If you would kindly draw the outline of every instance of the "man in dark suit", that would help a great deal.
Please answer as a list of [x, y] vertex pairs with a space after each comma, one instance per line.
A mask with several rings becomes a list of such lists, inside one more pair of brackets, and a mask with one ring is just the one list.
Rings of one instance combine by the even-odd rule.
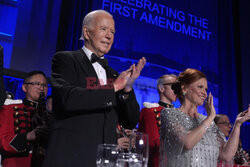
[[118, 122], [126, 128], [131, 129], [135, 127], [139, 119], [139, 106], [136, 100], [134, 92], [132, 88], [133, 83], [138, 77], [146, 62], [145, 58], [140, 59], [137, 65], [133, 65], [127, 70], [119, 74], [109, 66], [107, 64], [103, 56], [110, 50], [114, 39], [115, 25], [112, 15], [105, 11], [101, 10], [97, 10], [86, 15], [83, 21], [82, 38], [85, 43], [82, 49], [75, 51], [70, 51], [58, 52], [54, 57], [52, 63], [52, 75], [51, 79], [52, 83], [53, 110], [57, 119], [53, 127], [44, 166], [47, 167], [92, 167], [96, 166], [96, 152], [98, 144], [105, 143], [116, 143], [116, 127]]
[[3, 78], [3, 48], [0, 44], [0, 107], [2, 106], [5, 100], [6, 96], [4, 85]]

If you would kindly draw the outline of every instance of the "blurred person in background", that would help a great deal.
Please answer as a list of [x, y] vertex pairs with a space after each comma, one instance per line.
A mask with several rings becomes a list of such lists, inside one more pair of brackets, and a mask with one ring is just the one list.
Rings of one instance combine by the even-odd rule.
[[[39, 157], [43, 157], [45, 153], [44, 146], [40, 145], [41, 143], [46, 142], [48, 134], [47, 127], [39, 124], [42, 120], [38, 112], [41, 107], [41, 103], [39, 101], [41, 96], [41, 92], [46, 97], [48, 88], [47, 80], [45, 74], [41, 71], [31, 71], [26, 77], [22, 86], [22, 89], [25, 93], [25, 99], [21, 100], [12, 100], [12, 103], [4, 104], [0, 110], [0, 152], [2, 156], [2, 167], [38, 167], [42, 165], [42, 159]], [[35, 147], [39, 145], [40, 147]]]
[[144, 107], [141, 111], [140, 115], [138, 132], [142, 132], [148, 134], [149, 142], [149, 155], [148, 166], [151, 167], [158, 167], [159, 165], [159, 150], [160, 140], [159, 129], [161, 125], [160, 116], [161, 110], [165, 108], [172, 108], [173, 106], [172, 102], [176, 101], [177, 98], [175, 94], [171, 88], [172, 84], [176, 82], [177, 76], [172, 74], [168, 75], [164, 75], [160, 77], [157, 81], [157, 88], [159, 96], [159, 102], [157, 103], [153, 103], [145, 102], [143, 103]]
[[[231, 129], [233, 126], [233, 125], [230, 121], [227, 115], [225, 114], [217, 114], [214, 120], [215, 123], [218, 127], [222, 133], [224, 142], [225, 141], [226, 143], [228, 138], [231, 131]], [[238, 148], [234, 157], [232, 161], [236, 164], [245, 166], [250, 165], [250, 161], [249, 154], [247, 152], [243, 150], [242, 145], [240, 140], [239, 143]]]

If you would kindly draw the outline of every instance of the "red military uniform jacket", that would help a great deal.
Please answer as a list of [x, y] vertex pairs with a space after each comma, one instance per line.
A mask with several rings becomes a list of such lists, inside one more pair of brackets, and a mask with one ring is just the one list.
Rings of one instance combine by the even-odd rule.
[[172, 105], [171, 104], [167, 104], [160, 101], [161, 106], [157, 103], [149, 103], [147, 102], [143, 103], [144, 107], [146, 107], [141, 110], [140, 117], [138, 131], [148, 134], [149, 142], [149, 155], [148, 166], [151, 167], [158, 167], [159, 165], [159, 153], [160, 137], [159, 132], [161, 123], [160, 118], [160, 113], [163, 108], [164, 110], [164, 107], [172, 107]]
[[34, 113], [38, 103], [24, 99], [23, 101], [19, 100], [19, 102], [14, 102], [17, 104], [9, 104], [3, 105], [0, 111], [0, 152], [2, 156], [2, 167], [30, 167], [31, 159], [31, 154], [30, 152], [32, 148], [31, 143], [26, 141], [26, 134], [32, 130], [31, 125], [31, 118]]

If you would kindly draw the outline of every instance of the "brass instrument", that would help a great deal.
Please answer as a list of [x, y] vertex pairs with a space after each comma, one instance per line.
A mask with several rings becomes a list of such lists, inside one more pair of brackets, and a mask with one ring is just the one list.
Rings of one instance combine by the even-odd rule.
[[236, 164], [238, 164], [242, 165], [248, 162], [247, 158], [246, 157], [243, 149], [239, 143], [235, 156], [234, 155], [234, 159]]
[[42, 162], [43, 162], [46, 150], [44, 149], [47, 147], [47, 143], [49, 132], [49, 126], [50, 118], [49, 114], [46, 110], [45, 92], [40, 92], [40, 94], [38, 102], [38, 106], [35, 114], [33, 115], [32, 120], [32, 128], [35, 129], [36, 139], [37, 140], [33, 143], [32, 158], [31, 163], [31, 167], [42, 167]]

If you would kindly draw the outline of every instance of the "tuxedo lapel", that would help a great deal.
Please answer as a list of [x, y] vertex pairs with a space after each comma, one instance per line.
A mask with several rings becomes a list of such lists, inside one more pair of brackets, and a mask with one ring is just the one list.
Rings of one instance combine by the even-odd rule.
[[106, 70], [107, 78], [111, 79], [115, 79], [119, 76], [118, 72], [117, 72], [109, 66], [106, 68]]
[[97, 77], [97, 75], [93, 67], [91, 62], [90, 62], [88, 58], [82, 49], [78, 49], [80, 50], [77, 50], [75, 56], [81, 67], [85, 72], [88, 78], [89, 77]]

